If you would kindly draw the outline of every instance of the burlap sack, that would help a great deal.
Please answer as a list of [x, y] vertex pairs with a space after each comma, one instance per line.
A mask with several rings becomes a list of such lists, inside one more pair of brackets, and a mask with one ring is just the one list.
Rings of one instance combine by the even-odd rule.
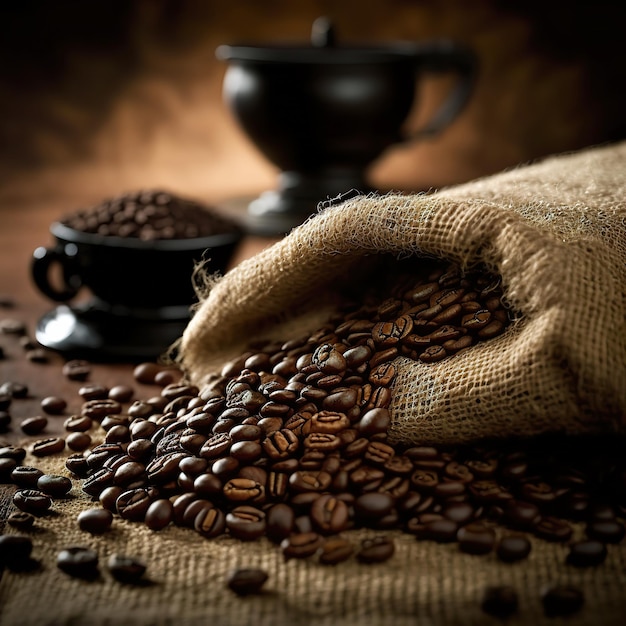
[[363, 196], [323, 210], [275, 244], [211, 284], [180, 342], [180, 360], [191, 379], [198, 382], [244, 350], [249, 340], [269, 336], [287, 340], [317, 328], [324, 321], [347, 283], [366, 289], [371, 263], [388, 253], [399, 259], [412, 255], [441, 258], [469, 268], [482, 263], [501, 276], [506, 299], [520, 316], [503, 335], [433, 365], [397, 358], [398, 375], [393, 388], [391, 437], [397, 441], [446, 443], [513, 435], [527, 436], [554, 430], [576, 433], [623, 428], [626, 405], [626, 142], [554, 157], [487, 178], [431, 194]]

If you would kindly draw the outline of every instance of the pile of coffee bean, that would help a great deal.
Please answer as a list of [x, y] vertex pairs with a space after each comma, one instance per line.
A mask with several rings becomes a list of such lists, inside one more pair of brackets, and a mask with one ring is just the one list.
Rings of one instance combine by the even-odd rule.
[[130, 237], [148, 241], [167, 239], [184, 239], [209, 236], [218, 234], [235, 232], [239, 229], [234, 222], [211, 208], [160, 190], [146, 190], [125, 194], [105, 201], [94, 207], [77, 211], [59, 220], [65, 225], [76, 230], [105, 236]]
[[[624, 540], [626, 511], [626, 461], [622, 436], [576, 438], [555, 434], [524, 440], [497, 441], [458, 446], [400, 445], [389, 440], [390, 407], [397, 355], [432, 364], [504, 333], [515, 314], [506, 305], [499, 279], [483, 269], [463, 274], [457, 267], [435, 265], [418, 271], [412, 266], [391, 285], [373, 280], [371, 295], [345, 307], [316, 332], [291, 342], [255, 344], [199, 389], [169, 369], [145, 362], [134, 370], [139, 385], [160, 385], [160, 395], [138, 400], [130, 387], [107, 388], [87, 381], [90, 370], [87, 362], [67, 362], [63, 374], [80, 383], [81, 412], [66, 419], [67, 438], [46, 438], [33, 443], [32, 454], [55, 454], [69, 446], [66, 468], [98, 505], [82, 513], [76, 523], [91, 535], [108, 532], [116, 517], [142, 523], [156, 532], [172, 524], [190, 528], [209, 539], [226, 534], [247, 542], [264, 537], [278, 545], [285, 559], [311, 558], [326, 566], [352, 559], [368, 564], [385, 561], [396, 553], [392, 530], [402, 530], [420, 541], [455, 543], [464, 554], [489, 555], [510, 563], [528, 558], [536, 539], [563, 543], [565, 567], [598, 566], [606, 559], [611, 546]], [[0, 474], [20, 487], [13, 498], [22, 515], [13, 521], [18, 528], [28, 527], [25, 515], [44, 516], [64, 487], [59, 480], [22, 465], [26, 451], [6, 446], [0, 450]], [[229, 577], [227, 584], [236, 594], [256, 593], [266, 581], [263, 571], [242, 569]], [[486, 613], [516, 611], [517, 598], [508, 590], [496, 589], [484, 600]], [[573, 589], [557, 587], [545, 596], [546, 613], [558, 613], [560, 596], [575, 597], [562, 611], [583, 605]], [[43, 411], [60, 410], [61, 400], [53, 397], [42, 400]], [[104, 442], [91, 448], [89, 438], [99, 426], [104, 432]], [[372, 529], [358, 544], [348, 531], [357, 528]]]
[[[100, 422], [106, 431], [105, 442], [86, 453], [69, 457], [67, 468], [84, 479], [83, 489], [113, 513], [159, 530], [171, 523], [192, 527], [208, 539], [226, 533], [247, 541], [264, 536], [279, 544], [286, 558], [317, 556], [320, 563], [336, 563], [355, 555], [364, 562], [383, 561], [394, 553], [393, 541], [383, 535], [356, 547], [341, 533], [352, 528], [402, 529], [422, 540], [457, 543], [462, 552], [479, 555], [494, 552], [507, 563], [528, 557], [532, 535], [549, 541], [570, 542], [574, 536], [573, 520], [586, 520], [586, 539], [572, 543], [568, 563], [577, 566], [596, 565], [606, 557], [606, 544], [622, 541], [626, 500], [625, 464], [613, 440], [601, 442], [603, 455], [589, 455], [590, 442], [547, 436], [532, 440], [455, 447], [401, 446], [389, 441], [391, 386], [396, 372], [392, 360], [400, 354], [431, 363], [503, 332], [509, 319], [497, 278], [485, 274], [463, 275], [454, 267], [437, 267], [418, 277], [413, 272], [373, 299], [338, 316], [314, 334], [289, 343], [259, 346], [235, 359], [201, 389], [182, 380], [163, 385], [160, 398], [132, 403], [125, 413], [120, 403], [108, 398], [86, 401], [81, 416]], [[138, 369], [136, 375], [147, 383], [150, 377]]]

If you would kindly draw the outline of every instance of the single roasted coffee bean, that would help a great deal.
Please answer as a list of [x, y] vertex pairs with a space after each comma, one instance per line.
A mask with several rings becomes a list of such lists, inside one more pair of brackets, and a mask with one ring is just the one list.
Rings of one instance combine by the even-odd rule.
[[555, 585], [548, 585], [543, 588], [541, 592], [541, 599], [545, 615], [551, 618], [559, 616], [569, 616], [579, 611], [584, 604], [584, 594], [580, 589], [574, 586], [557, 584]]
[[44, 457], [58, 454], [64, 450], [65, 446], [65, 440], [60, 437], [50, 437], [50, 438], [39, 440], [32, 444], [31, 451], [34, 456], [40, 457]]
[[11, 479], [14, 484], [21, 488], [32, 489], [37, 489], [37, 482], [44, 473], [41, 469], [30, 466], [16, 466], [11, 473]]
[[222, 510], [208, 503], [204, 506], [200, 507], [193, 520], [193, 526], [196, 531], [203, 536], [209, 538], [217, 537], [225, 532], [227, 523], [226, 518]]
[[54, 498], [61, 498], [69, 494], [72, 488], [72, 483], [70, 479], [64, 476], [49, 474], [43, 474], [37, 481], [37, 489], [46, 494]]
[[302, 559], [310, 557], [318, 553], [324, 544], [324, 540], [322, 536], [315, 532], [309, 531], [297, 532], [292, 534], [280, 543], [280, 547], [285, 560], [293, 558]]
[[513, 562], [525, 559], [530, 553], [532, 545], [528, 538], [524, 535], [505, 535], [499, 541], [496, 550], [496, 554], [501, 561], [508, 562]]
[[324, 494], [316, 498], [311, 505], [310, 516], [313, 524], [322, 534], [336, 534], [346, 529], [349, 525], [350, 511], [346, 503], [332, 495], [328, 494]]
[[134, 521], [143, 521], [147, 511], [154, 498], [148, 489], [140, 488], [136, 488], [123, 492], [116, 501], [116, 505], [117, 513], [124, 519]]
[[49, 396], [42, 399], [40, 404], [43, 411], [50, 415], [60, 415], [64, 412], [67, 407], [67, 401], [61, 397], [55, 396]]
[[33, 546], [32, 541], [29, 537], [22, 535], [11, 534], [7, 535], [0, 535], [0, 572], [5, 566], [12, 570], [21, 570], [29, 561]]
[[93, 420], [87, 416], [79, 415], [73, 415], [66, 419], [64, 423], [64, 427], [66, 431], [73, 432], [85, 432], [91, 429], [93, 425]]
[[519, 603], [518, 599], [518, 595], [514, 588], [506, 585], [499, 585], [486, 588], [481, 602], [481, 610], [487, 614], [501, 619], [505, 619], [517, 612]]
[[343, 537], [338, 536], [336, 537], [331, 537], [326, 539], [319, 553], [319, 563], [326, 565], [334, 565], [347, 560], [351, 557], [354, 552], [354, 546], [349, 540]]
[[0, 458], [0, 483], [4, 483], [13, 482], [11, 476], [13, 471], [18, 467], [18, 463], [15, 459], [7, 458]]
[[65, 462], [65, 467], [74, 475], [81, 478], [85, 478], [89, 474], [90, 468], [87, 459], [83, 454], [75, 454], [68, 456]]
[[22, 511], [36, 515], [42, 515], [48, 512], [52, 504], [51, 498], [39, 491], [31, 489], [23, 489], [15, 492], [13, 496], [13, 502], [17, 508]]
[[[122, 405], [117, 401], [107, 398], [102, 399], [94, 399], [86, 401], [81, 408], [81, 413], [86, 416], [99, 422], [103, 420], [108, 415], [114, 415], [122, 413]], [[106, 393], [108, 394], [108, 389]]]
[[607, 556], [607, 549], [604, 544], [596, 540], [581, 540], [570, 545], [568, 554], [566, 560], [568, 564], [580, 567], [597, 566], [604, 562]]
[[75, 452], [81, 452], [87, 450], [92, 443], [92, 439], [90, 435], [84, 432], [72, 432], [65, 438], [67, 447], [71, 450]]
[[134, 394], [134, 390], [132, 387], [125, 385], [115, 385], [109, 389], [108, 395], [109, 399], [113, 400], [120, 403], [126, 403], [130, 402]]
[[269, 575], [265, 570], [258, 568], [238, 568], [228, 572], [226, 583], [229, 588], [238, 595], [243, 596], [253, 594], [258, 594], [268, 579]]
[[486, 554], [492, 551], [494, 547], [496, 539], [494, 529], [479, 522], [475, 522], [460, 528], [457, 534], [457, 539], [460, 550], [469, 554], [479, 555]]
[[29, 388], [27, 384], [21, 382], [13, 381], [6, 381], [0, 385], [0, 394], [7, 394], [16, 399], [23, 399], [27, 397], [29, 392]]
[[107, 560], [107, 568], [111, 575], [118, 581], [127, 584], [138, 584], [143, 578], [147, 568], [146, 564], [141, 560], [135, 557], [113, 553]]
[[589, 523], [586, 528], [586, 533], [588, 538], [605, 543], [616, 544], [622, 541], [625, 535], [625, 528], [623, 523], [615, 519], [608, 519], [606, 520], [595, 520]]
[[78, 525], [81, 530], [95, 535], [98, 534], [102, 534], [110, 530], [113, 520], [113, 514], [108, 510], [104, 508], [91, 508], [80, 512], [77, 518]]
[[266, 528], [266, 514], [260, 509], [247, 505], [239, 505], [232, 509], [226, 516], [226, 525], [231, 535], [242, 540], [254, 540], [264, 535]]
[[57, 555], [56, 564], [59, 569], [70, 576], [87, 580], [92, 580], [98, 577], [99, 573], [98, 568], [99, 559], [96, 551], [84, 546], [71, 546], [61, 550]]
[[136, 381], [142, 384], [148, 385], [155, 384], [155, 376], [163, 369], [158, 364], [150, 362], [139, 363], [134, 369], [133, 374]]
[[284, 503], [277, 503], [270, 507], [267, 512], [266, 523], [266, 533], [268, 538], [273, 542], [279, 544], [293, 532], [295, 524], [295, 514], [293, 508]]
[[8, 431], [12, 422], [12, 418], [10, 414], [5, 410], [0, 410], [0, 433], [4, 433]]
[[354, 503], [354, 513], [356, 518], [360, 520], [377, 520], [382, 518], [388, 514], [392, 509], [395, 503], [395, 499], [389, 494], [380, 492], [364, 493], [357, 497]]
[[146, 512], [144, 522], [149, 529], [155, 531], [161, 530], [169, 525], [173, 519], [173, 515], [174, 505], [170, 500], [161, 498], [151, 503]]
[[63, 365], [62, 370], [63, 375], [67, 377], [69, 380], [78, 381], [85, 381], [89, 376], [91, 372], [91, 366], [88, 361], [75, 359], [68, 361]]
[[14, 511], [7, 517], [7, 523], [11, 526], [20, 530], [29, 530], [33, 527], [35, 519], [33, 515], [29, 513], [22, 511]]
[[44, 431], [48, 424], [48, 419], [44, 416], [35, 416], [23, 419], [20, 423], [20, 428], [24, 434], [31, 436], [33, 435], [37, 435]]
[[5, 458], [9, 458], [14, 460], [20, 463], [25, 459], [26, 455], [26, 451], [24, 448], [8, 444], [6, 445], [0, 445], [0, 459]]
[[441, 518], [443, 519], [434, 519], [427, 521], [419, 520], [419, 524], [415, 528], [415, 533], [418, 539], [435, 541], [441, 543], [448, 543], [456, 540], [459, 527], [458, 523], [450, 519]]
[[362, 540], [357, 553], [357, 559], [362, 563], [379, 563], [389, 560], [395, 552], [395, 544], [392, 538], [385, 536], [377, 536]]

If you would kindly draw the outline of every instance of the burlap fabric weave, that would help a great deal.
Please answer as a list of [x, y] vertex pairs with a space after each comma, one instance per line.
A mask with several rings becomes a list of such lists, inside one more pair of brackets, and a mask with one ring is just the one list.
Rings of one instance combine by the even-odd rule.
[[[33, 572], [0, 574], [0, 625], [6, 626], [323, 626], [487, 626], [504, 622], [483, 613], [480, 605], [486, 586], [511, 585], [519, 595], [519, 610], [505, 622], [510, 626], [546, 625], [591, 626], [623, 626], [626, 613], [626, 545], [610, 545], [606, 561], [600, 567], [578, 568], [564, 565], [568, 546], [535, 539], [528, 559], [514, 564], [500, 562], [494, 553], [477, 557], [461, 552], [457, 545], [422, 541], [399, 531], [386, 531], [396, 542], [396, 554], [386, 563], [363, 565], [352, 559], [334, 566], [323, 566], [311, 559], [285, 561], [279, 549], [268, 541], [242, 542], [226, 536], [208, 541], [193, 530], [172, 526], [157, 533], [140, 524], [116, 519], [109, 533], [93, 536], [79, 530], [75, 515], [94, 504], [76, 485], [68, 499], [55, 501], [53, 513], [37, 522], [31, 534], [34, 543], [33, 556], [41, 565]], [[99, 552], [101, 577], [90, 582], [65, 576], [55, 565], [57, 552], [68, 545], [86, 545]], [[566, 618], [544, 617], [540, 596], [544, 586], [556, 584], [574, 585], [585, 591], [585, 605], [579, 612]], [[106, 572], [105, 561], [111, 553], [129, 554], [144, 559], [148, 566], [144, 585], [122, 585]], [[240, 598], [225, 588], [226, 576], [233, 567], [262, 567], [270, 574], [263, 593]], [[63, 473], [63, 459], [25, 459], [50, 473]], [[0, 532], [7, 532], [3, 525], [9, 503], [0, 496]], [[348, 533], [354, 542], [377, 531], [355, 530]], [[582, 524], [574, 536], [583, 536]]]
[[425, 364], [400, 357], [395, 362], [399, 372], [393, 389], [391, 437], [398, 441], [446, 443], [513, 435], [527, 436], [554, 430], [574, 433], [622, 428], [626, 407], [626, 186], [626, 143], [547, 158], [543, 161], [432, 194], [363, 196], [321, 211], [282, 240], [213, 283], [186, 330], [181, 343], [181, 361], [189, 376], [199, 383], [227, 360], [243, 352], [249, 340], [266, 336], [288, 340], [319, 327], [347, 285], [367, 287], [371, 265], [384, 255], [402, 258], [412, 255], [444, 259], [467, 269], [480, 264], [501, 275], [506, 299], [519, 317], [504, 335], [436, 364]]

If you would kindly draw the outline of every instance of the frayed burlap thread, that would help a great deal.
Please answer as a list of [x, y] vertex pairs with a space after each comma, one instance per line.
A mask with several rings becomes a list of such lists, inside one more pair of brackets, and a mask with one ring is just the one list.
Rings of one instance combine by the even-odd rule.
[[416, 257], [443, 259], [468, 269], [483, 265], [501, 276], [506, 300], [517, 316], [506, 333], [433, 365], [404, 358], [395, 359], [398, 373], [393, 389], [391, 438], [406, 443], [461, 443], [487, 437], [530, 436], [549, 431], [576, 433], [622, 428], [626, 404], [626, 142], [556, 156], [466, 184], [428, 194], [364, 195], [319, 212], [276, 244], [236, 267], [212, 285], [185, 331], [180, 344], [180, 361], [191, 380], [200, 383], [246, 349], [248, 342], [266, 337], [288, 341], [318, 328], [328, 317], [348, 285], [368, 289], [368, 273], [378, 259]]

